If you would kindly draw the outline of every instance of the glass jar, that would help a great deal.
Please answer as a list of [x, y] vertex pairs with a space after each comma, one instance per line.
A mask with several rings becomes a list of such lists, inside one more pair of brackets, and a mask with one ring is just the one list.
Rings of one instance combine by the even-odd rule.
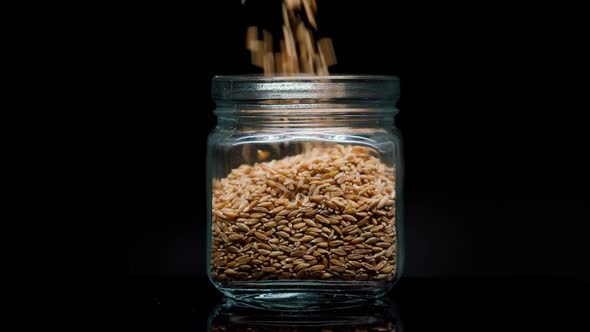
[[306, 303], [355, 301], [384, 295], [400, 277], [402, 263], [401, 226], [401, 196], [402, 164], [400, 135], [394, 124], [395, 104], [399, 96], [399, 79], [387, 76], [300, 76], [294, 77], [218, 76], [213, 79], [212, 92], [218, 124], [208, 139], [207, 182], [208, 255], [207, 269], [210, 280], [223, 294], [236, 299], [263, 301], [279, 306], [299, 306]]

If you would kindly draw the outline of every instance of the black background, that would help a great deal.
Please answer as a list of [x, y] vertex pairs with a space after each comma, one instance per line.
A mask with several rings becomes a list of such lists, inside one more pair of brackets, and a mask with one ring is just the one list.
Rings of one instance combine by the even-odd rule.
[[[248, 1], [243, 8], [238, 0], [183, 3], [104, 3], [27, 5], [3, 10], [1, 78], [14, 80], [3, 82], [0, 123], [2, 213], [0, 239], [3, 284], [7, 287], [44, 287], [46, 298], [64, 297], [46, 287], [89, 288], [180, 284], [174, 296], [130, 292], [138, 313], [163, 299], [174, 299], [164, 312], [180, 312], [189, 296], [218, 296], [203, 277], [205, 269], [205, 136], [214, 125], [209, 83], [214, 74], [256, 73], [243, 46], [246, 25], [259, 24], [278, 32], [278, 1]], [[506, 300], [519, 293], [527, 307], [543, 291], [551, 301], [571, 302], [570, 292], [545, 288], [579, 286], [590, 282], [588, 203], [588, 82], [582, 11], [564, 6], [502, 4], [498, 2], [457, 3], [452, 2], [324, 1], [320, 2], [320, 33], [333, 38], [339, 62], [331, 72], [400, 75], [403, 90], [396, 122], [404, 137], [406, 165], [406, 275], [400, 286], [401, 299], [419, 308], [415, 293], [429, 300], [468, 294], [470, 298], [456, 301], [464, 311], [480, 292], [492, 300], [487, 306], [506, 305]], [[106, 303], [115, 292], [69, 295], [68, 309], [81, 299], [97, 298]], [[520, 307], [507, 307], [515, 316]], [[499, 286], [499, 294], [487, 288]]]

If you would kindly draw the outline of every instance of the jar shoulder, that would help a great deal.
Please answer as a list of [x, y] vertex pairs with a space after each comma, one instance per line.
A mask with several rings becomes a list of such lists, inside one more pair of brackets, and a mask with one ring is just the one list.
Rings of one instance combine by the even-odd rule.
[[312, 129], [276, 128], [270, 128], [263, 130], [259, 128], [253, 129], [234, 129], [218, 127], [211, 131], [208, 137], [209, 144], [225, 144], [234, 142], [241, 143], [277, 142], [294, 141], [321, 141], [337, 143], [358, 144], [365, 144], [391, 142], [395, 144], [401, 144], [401, 134], [398, 128], [394, 127], [386, 128], [316, 128]]

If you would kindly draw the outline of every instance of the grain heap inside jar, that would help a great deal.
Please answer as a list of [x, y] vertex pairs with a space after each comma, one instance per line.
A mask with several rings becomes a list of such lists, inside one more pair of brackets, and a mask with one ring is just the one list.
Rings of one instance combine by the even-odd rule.
[[240, 166], [232, 170], [225, 178], [213, 180], [212, 212], [211, 275], [214, 280], [219, 282], [298, 279], [336, 281], [356, 280], [363, 281], [393, 280], [396, 274], [397, 258], [395, 199], [395, 170], [380, 161], [375, 150], [364, 146], [335, 145], [331, 146], [317, 146], [304, 153], [272, 161]]

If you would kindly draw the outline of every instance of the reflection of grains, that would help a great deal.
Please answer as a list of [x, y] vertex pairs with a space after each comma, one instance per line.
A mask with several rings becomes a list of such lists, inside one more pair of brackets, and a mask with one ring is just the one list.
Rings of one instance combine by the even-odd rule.
[[292, 322], [290, 327], [285, 324], [276, 324], [275, 321], [268, 322], [264, 321], [256, 322], [259, 324], [245, 323], [237, 323], [228, 321], [224, 319], [215, 319], [211, 324], [211, 332], [236, 332], [240, 331], [261, 332], [309, 332], [313, 331], [326, 332], [346, 332], [355, 331], [378, 332], [397, 332], [397, 327], [395, 321], [387, 321], [381, 320], [371, 323], [361, 323], [364, 319], [359, 319], [359, 322], [354, 324], [343, 324], [337, 317], [334, 321], [334, 327], [322, 327], [323, 324], [311, 324], [306, 321], [305, 325]]
[[308, 152], [279, 160], [260, 163], [253, 166], [243, 165], [231, 171], [226, 178], [214, 180], [213, 188], [211, 275], [217, 281], [239, 280], [296, 279], [320, 280], [394, 280], [397, 263], [397, 248], [395, 218], [395, 185], [394, 170], [372, 155], [372, 150], [357, 146], [337, 146], [328, 148], [315, 148]]
[[257, 156], [259, 161], [263, 161], [266, 160], [270, 156], [270, 152], [269, 151], [261, 150], [257, 150]]

